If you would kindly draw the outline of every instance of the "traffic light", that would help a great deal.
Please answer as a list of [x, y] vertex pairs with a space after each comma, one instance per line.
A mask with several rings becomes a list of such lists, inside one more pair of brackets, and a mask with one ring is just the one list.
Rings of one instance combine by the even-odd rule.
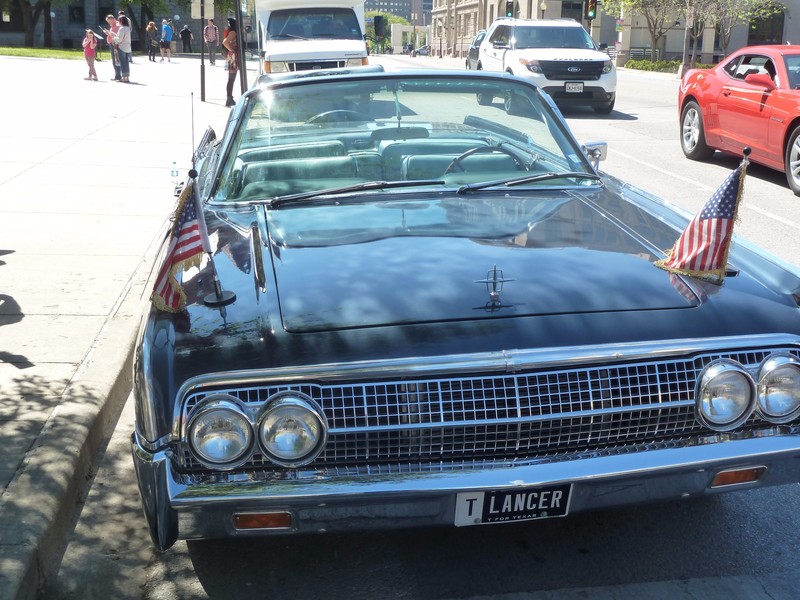
[[586, 19], [591, 20], [595, 19], [597, 11], [597, 0], [587, 0], [586, 9]]
[[508, 17], [513, 17], [514, 15], [514, 0], [506, 0], [506, 6], [505, 15]]
[[376, 39], [378, 37], [383, 37], [384, 33], [384, 17], [381, 15], [375, 15], [374, 18], [374, 25]]

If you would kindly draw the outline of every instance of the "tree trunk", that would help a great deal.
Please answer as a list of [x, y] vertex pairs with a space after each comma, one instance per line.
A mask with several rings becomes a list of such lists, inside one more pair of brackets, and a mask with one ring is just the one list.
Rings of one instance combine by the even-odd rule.
[[44, 28], [44, 37], [43, 44], [45, 48], [53, 48], [53, 33], [52, 28], [51, 5], [49, 1], [42, 2], [42, 12], [44, 16], [44, 20], [43, 24]]
[[33, 17], [33, 7], [25, 0], [19, 0], [19, 5], [22, 16], [24, 33], [24, 45], [27, 47], [33, 47], [34, 43], [34, 31], [36, 23]]

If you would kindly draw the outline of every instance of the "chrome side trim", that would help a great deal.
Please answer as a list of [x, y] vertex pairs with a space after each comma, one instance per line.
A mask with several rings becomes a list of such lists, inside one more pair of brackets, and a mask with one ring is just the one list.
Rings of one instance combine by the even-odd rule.
[[761, 334], [756, 335], [640, 342], [594, 346], [516, 350], [462, 355], [452, 355], [343, 363], [331, 363], [311, 366], [235, 371], [225, 371], [200, 375], [186, 380], [178, 391], [173, 415], [172, 440], [179, 440], [182, 407], [184, 399], [188, 394], [209, 386], [244, 386], [275, 381], [293, 382], [314, 379], [327, 381], [344, 381], [355, 378], [366, 379], [373, 377], [415, 377], [445, 375], [452, 376], [478, 372], [483, 374], [502, 373], [513, 374], [527, 369], [556, 367], [565, 368], [575, 365], [590, 365], [639, 359], [653, 360], [666, 357], [726, 349], [744, 349], [783, 345], [800, 346], [800, 336], [788, 334]]

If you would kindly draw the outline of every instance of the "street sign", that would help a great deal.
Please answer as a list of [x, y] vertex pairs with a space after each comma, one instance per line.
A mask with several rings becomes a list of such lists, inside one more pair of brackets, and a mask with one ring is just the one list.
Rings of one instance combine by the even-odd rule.
[[[192, 0], [191, 5], [191, 19], [198, 19], [203, 18], [201, 15], [201, 4], [200, 0]], [[205, 18], [213, 18], [214, 14], [214, 4], [213, 0], [205, 0], [204, 14]]]

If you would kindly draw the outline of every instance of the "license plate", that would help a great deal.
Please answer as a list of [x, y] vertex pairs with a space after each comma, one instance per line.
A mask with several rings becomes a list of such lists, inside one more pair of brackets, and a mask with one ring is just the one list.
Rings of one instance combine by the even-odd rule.
[[583, 82], [565, 82], [565, 93], [583, 93]]
[[572, 484], [565, 484], [544, 487], [460, 493], [456, 497], [455, 526], [464, 526], [505, 522], [512, 522], [565, 516], [568, 512]]

